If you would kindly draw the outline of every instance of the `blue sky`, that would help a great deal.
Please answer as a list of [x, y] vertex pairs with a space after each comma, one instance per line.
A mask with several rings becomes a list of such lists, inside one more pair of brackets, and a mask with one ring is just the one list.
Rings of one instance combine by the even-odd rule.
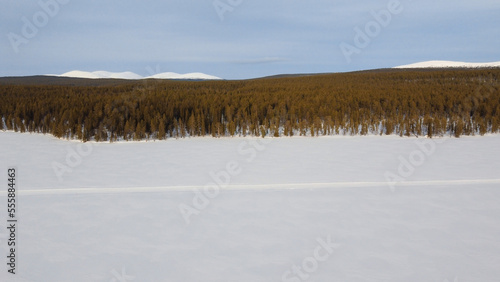
[[[447, 60], [477, 62], [500, 61], [500, 0], [454, 1], [432, 0], [362, 0], [358, 1], [250, 0], [157, 0], [145, 1], [123, 0], [62, 0], [12, 1], [0, 0], [2, 4], [0, 15], [0, 76], [47, 74], [59, 74], [72, 70], [130, 71], [143, 75], [169, 71], [178, 73], [201, 72], [229, 79], [251, 78], [286, 73], [306, 73], [339, 72], [388, 67], [429, 60]], [[374, 14], [381, 15], [377, 22]], [[341, 46], [351, 46], [343, 50]]]

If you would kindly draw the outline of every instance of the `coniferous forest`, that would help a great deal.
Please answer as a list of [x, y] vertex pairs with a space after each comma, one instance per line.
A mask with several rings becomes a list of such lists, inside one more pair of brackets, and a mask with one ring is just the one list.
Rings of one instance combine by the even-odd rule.
[[29, 83], [0, 81], [0, 129], [51, 134], [60, 138], [102, 141], [160, 139], [200, 136], [276, 136], [362, 135], [437, 136], [483, 135], [487, 133], [498, 133], [500, 128], [500, 69], [458, 69], [453, 70], [386, 70], [289, 77], [275, 77], [236, 81], [183, 81], [149, 80], [136, 81], [122, 80], [100, 82], [81, 80], [77, 83], [64, 83], [63, 79], [48, 83]]

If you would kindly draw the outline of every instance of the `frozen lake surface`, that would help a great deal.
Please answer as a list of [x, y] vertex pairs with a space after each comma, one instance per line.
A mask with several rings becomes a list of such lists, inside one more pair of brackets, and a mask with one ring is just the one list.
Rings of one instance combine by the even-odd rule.
[[[14, 166], [17, 171], [17, 218], [16, 275], [8, 274], [6, 264], [0, 273], [0, 281], [371, 281], [497, 281], [500, 276], [500, 136], [426, 139], [390, 136], [257, 139], [253, 138], [196, 138], [150, 142], [108, 143], [87, 143], [59, 140], [49, 136], [0, 132], [0, 153], [2, 190], [0, 194], [0, 227], [7, 226], [7, 168]], [[8, 230], [4, 227], [0, 231], [0, 252], [6, 261]]]

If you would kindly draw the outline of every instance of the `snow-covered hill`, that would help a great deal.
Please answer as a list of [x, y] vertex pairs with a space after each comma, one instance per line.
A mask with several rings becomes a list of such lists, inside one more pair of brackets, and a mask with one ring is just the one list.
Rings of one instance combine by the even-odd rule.
[[184, 80], [189, 79], [213, 80], [220, 80], [221, 78], [215, 76], [209, 75], [203, 73], [195, 72], [197, 73], [180, 74], [172, 72], [165, 72], [163, 73], [155, 74], [155, 75], [147, 77], [145, 78], [162, 79], [180, 79]]
[[500, 62], [480, 63], [457, 62], [453, 61], [426, 61], [424, 62], [420, 62], [412, 64], [404, 65], [395, 67], [393, 68], [398, 68], [402, 69], [407, 68], [479, 68], [496, 67], [500, 67]]
[[169, 79], [192, 80], [219, 80], [222, 78], [197, 72], [193, 73], [181, 74], [170, 72], [161, 73], [150, 76], [144, 77], [135, 73], [131, 72], [119, 72], [97, 71], [91, 72], [75, 70], [59, 75], [51, 75], [49, 76], [70, 77], [75, 78], [98, 79], [108, 78], [119, 79], [130, 79], [134, 80], [141, 79]]

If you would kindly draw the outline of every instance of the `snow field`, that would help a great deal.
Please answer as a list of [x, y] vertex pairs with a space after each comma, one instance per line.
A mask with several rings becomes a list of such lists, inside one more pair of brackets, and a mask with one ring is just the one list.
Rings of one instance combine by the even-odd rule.
[[[255, 138], [196, 138], [152, 142], [92, 143], [59, 140], [49, 136], [0, 132], [1, 169], [5, 172], [10, 165], [18, 168], [19, 229], [18, 272], [15, 280], [6, 271], [0, 271], [0, 281], [438, 281], [497, 281], [499, 276], [500, 250], [500, 197], [498, 169], [500, 165], [500, 136], [429, 139], [388, 136], [259, 139]], [[0, 231], [0, 255], [6, 257], [6, 229]], [[6, 223], [6, 204], [0, 204], [0, 225]], [[387, 180], [388, 172], [401, 178], [393, 184]], [[0, 191], [0, 203], [6, 203], [6, 192]], [[191, 213], [182, 213], [182, 206], [191, 208]]]

